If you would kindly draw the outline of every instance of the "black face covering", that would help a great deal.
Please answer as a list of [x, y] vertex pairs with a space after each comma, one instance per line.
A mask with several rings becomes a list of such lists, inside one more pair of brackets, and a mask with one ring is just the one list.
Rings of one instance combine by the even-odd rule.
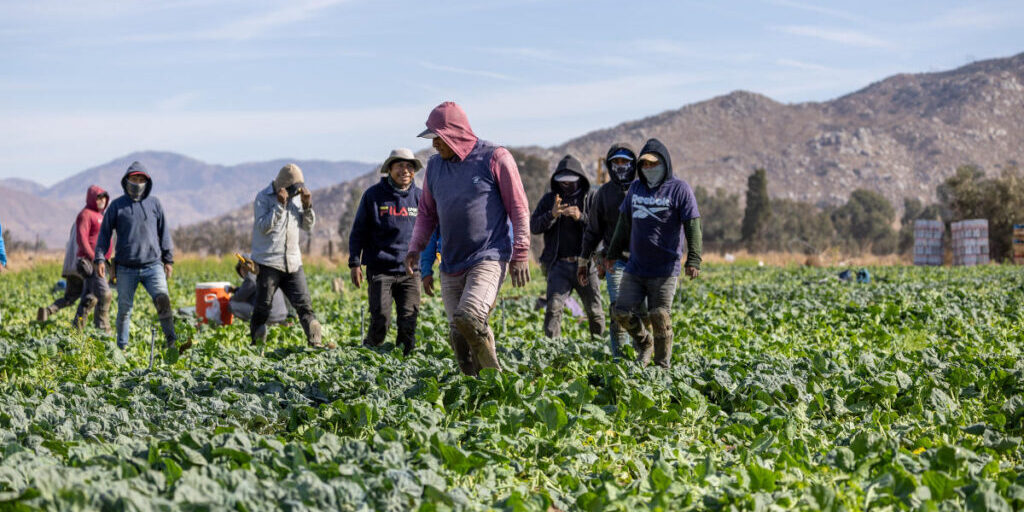
[[636, 174], [635, 167], [632, 162], [624, 164], [610, 164], [610, 172], [617, 182], [624, 187], [628, 187], [635, 178]]
[[563, 197], [569, 197], [576, 193], [580, 188], [580, 178], [576, 174], [566, 173], [565, 174], [561, 174], [555, 177], [555, 182], [557, 189], [556, 191]]
[[295, 183], [286, 188], [288, 193], [289, 197], [294, 197], [298, 195], [302, 189], [304, 183]]

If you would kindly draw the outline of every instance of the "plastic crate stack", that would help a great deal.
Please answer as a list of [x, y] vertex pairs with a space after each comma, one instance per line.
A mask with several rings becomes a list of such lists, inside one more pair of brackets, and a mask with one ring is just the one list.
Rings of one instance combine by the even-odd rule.
[[953, 251], [953, 264], [959, 266], [970, 266], [990, 263], [989, 248], [988, 223], [987, 219], [973, 219], [952, 223], [951, 227]]
[[1020, 265], [1024, 265], [1024, 224], [1018, 224], [1013, 226], [1013, 259], [1015, 264]]
[[943, 263], [943, 243], [944, 226], [942, 221], [934, 220], [916, 220], [914, 224], [914, 265], [919, 266], [941, 266]]

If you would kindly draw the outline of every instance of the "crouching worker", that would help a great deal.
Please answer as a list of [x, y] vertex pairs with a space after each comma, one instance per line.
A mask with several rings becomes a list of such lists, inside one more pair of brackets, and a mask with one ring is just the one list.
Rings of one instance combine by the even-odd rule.
[[257, 194], [254, 203], [254, 222], [252, 238], [252, 258], [258, 265], [257, 278], [257, 299], [250, 326], [253, 346], [265, 344], [267, 333], [266, 325], [272, 309], [274, 295], [280, 288], [296, 311], [307, 338], [308, 345], [313, 348], [326, 348], [322, 342], [321, 327], [313, 311], [302, 263], [299, 240], [300, 229], [310, 233], [315, 223], [315, 218], [310, 191], [304, 187], [304, 179], [300, 168], [294, 164], [287, 164], [280, 170], [275, 180]]
[[[251, 320], [256, 303], [258, 287], [256, 273], [256, 263], [249, 258], [239, 255], [240, 260], [235, 267], [236, 272], [242, 280], [239, 286], [231, 290], [232, 294], [229, 303], [229, 308], [233, 316], [247, 322]], [[282, 290], [278, 289], [273, 296], [271, 309], [267, 319], [267, 324], [279, 324], [285, 322], [291, 314]]]
[[[153, 182], [143, 165], [136, 161], [130, 165], [121, 181], [124, 194], [111, 202], [103, 217], [94, 252], [94, 267], [99, 279], [106, 279], [106, 263], [113, 234], [117, 236], [115, 253], [118, 299], [118, 310], [116, 319], [117, 341], [118, 348], [125, 349], [129, 341], [132, 310], [137, 287], [142, 284], [154, 302], [167, 347], [174, 348], [177, 342], [168, 287], [168, 283], [173, 271], [173, 249], [170, 230], [167, 225], [161, 203], [156, 197], [151, 196]], [[191, 346], [190, 341], [178, 348], [182, 352]]]
[[558, 164], [551, 178], [550, 191], [541, 197], [531, 217], [530, 226], [532, 234], [543, 234], [545, 246], [540, 260], [547, 273], [546, 309], [544, 321], [545, 336], [554, 337], [560, 336], [563, 311], [570, 293], [574, 290], [580, 295], [586, 313], [591, 334], [599, 337], [603, 334], [605, 321], [598, 280], [595, 266], [587, 264], [589, 278], [581, 283], [577, 276], [577, 260], [581, 250], [585, 229], [595, 194], [583, 172], [582, 164], [575, 158], [567, 155]]
[[[700, 271], [702, 240], [698, 209], [692, 189], [686, 182], [673, 176], [668, 149], [657, 139], [649, 139], [639, 157], [639, 179], [631, 185], [621, 206], [621, 214], [605, 261], [606, 271], [610, 272], [628, 245], [629, 255], [623, 274], [613, 313], [617, 322], [627, 330], [637, 342], [639, 363], [649, 365], [653, 351], [655, 365], [670, 368], [673, 339], [670, 313], [678, 278], [684, 240], [687, 246], [685, 274], [692, 279], [697, 277]], [[648, 332], [641, 320], [641, 312], [644, 299], [648, 301], [649, 315], [653, 332]]]
[[380, 169], [384, 178], [364, 192], [359, 204], [349, 238], [349, 262], [351, 282], [359, 288], [363, 280], [362, 265], [367, 267], [368, 296], [371, 321], [363, 345], [371, 347], [380, 345], [386, 339], [393, 301], [397, 310], [397, 334], [396, 345], [402, 346], [404, 355], [409, 355], [415, 346], [415, 333], [420, 302], [420, 274], [417, 269], [411, 274], [406, 273], [404, 261], [417, 217], [421, 191], [414, 183], [414, 174], [422, 168], [422, 164], [409, 149], [401, 148], [392, 151]]

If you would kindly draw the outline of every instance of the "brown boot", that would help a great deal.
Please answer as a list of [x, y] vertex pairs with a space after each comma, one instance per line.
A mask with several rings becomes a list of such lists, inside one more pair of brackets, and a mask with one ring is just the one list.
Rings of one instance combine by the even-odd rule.
[[477, 318], [472, 315], [457, 313], [454, 318], [455, 326], [468, 343], [478, 368], [493, 368], [501, 371], [500, 365], [497, 358], [494, 340], [486, 321]]
[[47, 321], [51, 315], [53, 315], [58, 309], [56, 306], [51, 304], [50, 306], [38, 308], [37, 313], [37, 321], [41, 323]]
[[473, 376], [477, 376], [479, 371], [470, 347], [468, 342], [462, 335], [452, 322], [450, 326], [450, 333], [449, 342], [460, 370], [464, 375]]
[[101, 297], [94, 310], [94, 326], [106, 334], [110, 334], [111, 330], [109, 318], [110, 307], [112, 300], [112, 294], [108, 292], [108, 293]]
[[96, 297], [92, 295], [87, 295], [82, 301], [77, 309], [73, 324], [76, 329], [81, 330], [85, 328], [87, 317], [90, 311], [94, 309], [98, 305], [98, 301]]
[[668, 310], [657, 310], [651, 312], [650, 316], [652, 325], [654, 352], [654, 363], [664, 368], [670, 368], [673, 342], [673, 333], [671, 319]]

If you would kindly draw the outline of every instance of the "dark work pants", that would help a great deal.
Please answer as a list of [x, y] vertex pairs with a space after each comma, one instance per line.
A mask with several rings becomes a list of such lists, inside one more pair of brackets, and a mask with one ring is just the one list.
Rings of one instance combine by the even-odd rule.
[[307, 338], [310, 338], [310, 325], [317, 320], [312, 308], [305, 275], [302, 267], [291, 273], [287, 273], [268, 266], [259, 265], [257, 280], [256, 302], [250, 326], [251, 332], [254, 338], [257, 332], [268, 320], [272, 307], [273, 297], [277, 290], [281, 289], [285, 296], [295, 309]]
[[369, 287], [368, 293], [369, 307], [371, 319], [369, 329], [363, 343], [369, 346], [379, 345], [385, 340], [390, 323], [392, 301], [397, 309], [397, 332], [396, 345], [411, 348], [415, 345], [415, 333], [420, 301], [420, 273], [416, 272], [412, 275], [370, 274], [367, 279]]
[[[673, 342], [673, 333], [670, 313], [678, 280], [678, 276], [644, 278], [624, 271], [613, 311], [616, 321], [628, 331], [637, 345], [638, 358], [642, 365], [649, 364], [653, 355], [655, 364], [666, 368], [670, 368]], [[643, 303], [646, 298], [649, 309], [648, 316], [651, 322], [651, 333], [647, 330], [643, 320]]]
[[82, 294], [84, 282], [81, 277], [75, 275], [65, 276], [66, 285], [64, 295], [53, 302], [52, 307], [57, 310], [70, 306], [76, 303]]
[[[89, 313], [88, 308], [94, 308], [94, 325], [103, 330], [109, 330], [109, 308], [112, 296], [107, 280], [99, 275], [92, 263], [79, 260], [78, 267], [79, 273], [85, 277], [80, 300], [75, 316], [76, 322], [83, 326]], [[99, 263], [105, 266], [106, 263]]]
[[544, 323], [544, 331], [546, 336], [555, 337], [560, 335], [562, 317], [565, 304], [571, 292], [575, 290], [581, 298], [583, 307], [588, 319], [590, 334], [601, 336], [604, 332], [604, 324], [605, 320], [596, 268], [591, 266], [587, 286], [581, 286], [578, 281], [577, 274], [577, 263], [573, 261], [556, 260], [548, 270], [547, 277], [546, 309]]

